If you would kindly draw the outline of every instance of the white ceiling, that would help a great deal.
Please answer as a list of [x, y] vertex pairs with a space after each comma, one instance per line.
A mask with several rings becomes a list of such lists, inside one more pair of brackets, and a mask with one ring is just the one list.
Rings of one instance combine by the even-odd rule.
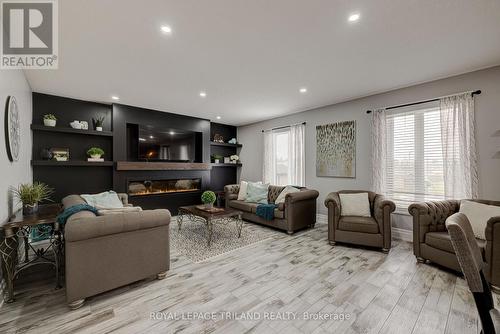
[[[494, 0], [205, 0], [150, 0], [146, 1], [128, 0], [59, 0], [59, 70], [27, 70], [27, 77], [34, 91], [96, 101], [111, 103], [111, 95], [118, 95], [122, 103], [216, 120], [216, 116], [222, 116], [220, 122], [241, 125], [406, 86], [500, 64], [500, 1]], [[358, 23], [349, 23], [346, 18], [355, 11], [362, 15]], [[173, 31], [170, 36], [160, 33], [162, 24], [170, 25]], [[307, 94], [299, 94], [299, 87], [308, 87]], [[206, 98], [198, 97], [201, 90], [208, 92]]]

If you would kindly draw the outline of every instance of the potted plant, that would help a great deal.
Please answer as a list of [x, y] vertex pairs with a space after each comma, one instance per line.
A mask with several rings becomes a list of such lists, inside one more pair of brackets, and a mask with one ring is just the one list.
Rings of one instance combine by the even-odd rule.
[[101, 148], [97, 147], [93, 147], [87, 150], [87, 154], [93, 159], [100, 159], [105, 153]]
[[34, 214], [38, 212], [38, 206], [40, 202], [45, 201], [51, 201], [50, 197], [55, 191], [47, 185], [40, 182], [36, 182], [32, 184], [21, 184], [18, 188], [14, 188], [13, 191], [14, 196], [18, 201], [22, 203], [23, 207], [23, 215], [30, 215]]
[[231, 163], [236, 164], [239, 160], [239, 156], [237, 155], [231, 155], [230, 157]]
[[212, 159], [214, 162], [215, 163], [220, 163], [223, 159], [224, 157], [220, 155], [216, 154], [212, 154]]
[[205, 207], [209, 209], [212, 208], [216, 200], [216, 196], [214, 192], [212, 191], [204, 191], [201, 197], [202, 202], [205, 206]]
[[54, 127], [56, 126], [57, 118], [52, 114], [47, 114], [43, 116], [44, 125], [47, 126]]
[[96, 131], [103, 131], [103, 128], [102, 128], [105, 118], [105, 116], [101, 115], [94, 118], [92, 118], [93, 126]]

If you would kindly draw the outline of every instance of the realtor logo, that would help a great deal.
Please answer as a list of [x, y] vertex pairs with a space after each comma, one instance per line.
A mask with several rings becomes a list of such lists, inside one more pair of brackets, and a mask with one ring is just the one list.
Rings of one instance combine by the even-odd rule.
[[57, 2], [54, 0], [43, 0], [39, 1], [5, 1], [1, 2], [2, 31], [1, 35], [2, 39], [1, 44], [1, 69], [57, 69], [58, 63], [57, 51], [58, 49]]

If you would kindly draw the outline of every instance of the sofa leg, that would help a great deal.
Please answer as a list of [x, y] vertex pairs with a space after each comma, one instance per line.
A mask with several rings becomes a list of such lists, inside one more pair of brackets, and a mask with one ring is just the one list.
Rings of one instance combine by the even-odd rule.
[[293, 235], [294, 231], [287, 231], [288, 236], [289, 235]]
[[314, 228], [315, 226], [314, 222], [313, 224], [310, 225], [310, 228]]
[[336, 242], [334, 241], [329, 241], [329, 243], [331, 246], [335, 246]]
[[70, 303], [68, 303], [68, 306], [71, 310], [75, 310], [83, 306], [85, 299], [81, 299]]
[[167, 275], [167, 271], [162, 272], [157, 274], [157, 279], [160, 280], [164, 279]]
[[500, 294], [500, 287], [492, 284], [490, 286], [491, 291], [497, 294]]
[[388, 254], [390, 250], [389, 248], [382, 248], [382, 252], [386, 254]]
[[425, 263], [425, 259], [421, 257], [418, 257], [417, 255], [416, 260], [417, 258], [417, 263]]

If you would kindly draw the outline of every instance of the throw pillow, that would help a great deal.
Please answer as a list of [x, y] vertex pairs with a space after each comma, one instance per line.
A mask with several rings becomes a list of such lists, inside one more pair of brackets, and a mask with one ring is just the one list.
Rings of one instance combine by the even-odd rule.
[[370, 205], [369, 200], [368, 193], [344, 193], [339, 194], [341, 207], [341, 216], [350, 216], [371, 217]]
[[[250, 182], [245, 181], [241, 181], [240, 184], [237, 200], [245, 201], [247, 195], [247, 191], [248, 183]], [[259, 181], [255, 183], [263, 183]]]
[[98, 194], [88, 195], [90, 194], [84, 194], [80, 195], [88, 204], [98, 209], [110, 209], [123, 208], [123, 203], [119, 198], [116, 192], [112, 191], [103, 192]]
[[259, 183], [248, 182], [247, 191], [245, 202], [264, 204], [268, 204], [267, 198], [268, 196], [268, 190], [269, 184], [265, 184]]
[[292, 186], [286, 186], [279, 195], [275, 201], [275, 205], [276, 204], [284, 203], [287, 194], [299, 192], [300, 190]]
[[473, 232], [476, 237], [480, 239], [485, 240], [485, 230], [489, 219], [496, 216], [500, 216], [500, 207], [498, 206], [484, 204], [472, 201], [462, 200], [460, 206], [459, 212], [464, 214], [468, 219], [471, 225]]

